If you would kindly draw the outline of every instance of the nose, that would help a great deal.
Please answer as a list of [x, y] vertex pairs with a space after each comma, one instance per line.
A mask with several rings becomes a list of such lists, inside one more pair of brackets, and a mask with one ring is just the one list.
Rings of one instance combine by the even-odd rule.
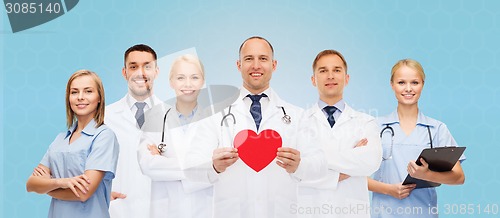
[[253, 69], [259, 69], [261, 66], [260, 62], [256, 59], [252, 61], [252, 65], [251, 65]]
[[82, 100], [83, 98], [83, 92], [79, 92], [78, 96], [78, 100]]
[[192, 83], [191, 79], [188, 77], [186, 80], [185, 86], [187, 87], [191, 87]]
[[334, 72], [330, 71], [327, 73], [327, 78], [329, 79], [333, 79], [334, 77]]
[[141, 66], [140, 68], [139, 66], [139, 70], [140, 76], [141, 74], [144, 79], [146, 77], [146, 73], [145, 66]]
[[405, 88], [406, 91], [409, 92], [412, 90], [411, 85], [412, 84], [408, 83]]

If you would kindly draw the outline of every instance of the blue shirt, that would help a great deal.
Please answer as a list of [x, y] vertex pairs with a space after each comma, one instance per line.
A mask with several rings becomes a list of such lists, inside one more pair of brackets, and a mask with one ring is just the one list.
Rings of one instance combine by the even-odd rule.
[[87, 170], [95, 170], [104, 171], [105, 174], [94, 194], [86, 202], [74, 201], [68, 201], [52, 198], [49, 210], [49, 217], [73, 218], [102, 217], [109, 217], [108, 211], [110, 200], [111, 184], [116, 168], [119, 149], [119, 145], [114, 133], [105, 125], [95, 128], [96, 122], [92, 119], [83, 130], [80, 137], [70, 144], [69, 141], [71, 135], [77, 127], [77, 122], [66, 132], [59, 134], [50, 146], [40, 163], [50, 169], [53, 178], [67, 178], [77, 176], [82, 174]]
[[[426, 116], [419, 111], [415, 129], [407, 136], [401, 128], [397, 112], [394, 112], [387, 116], [379, 118], [378, 121], [381, 126], [381, 130], [388, 125], [393, 128], [394, 134], [393, 141], [391, 145], [391, 130], [385, 129], [382, 134], [383, 159], [380, 168], [374, 174], [373, 179], [389, 184], [402, 183], [408, 174], [407, 171], [407, 166], [410, 161], [415, 161], [423, 149], [430, 148], [430, 140], [427, 126], [429, 126], [432, 138], [433, 147], [458, 146], [445, 124], [439, 121]], [[373, 192], [372, 205], [372, 217], [438, 217], [437, 212], [437, 197], [435, 188], [422, 188], [420, 189], [414, 189], [407, 198], [400, 200], [388, 195]], [[465, 160], [465, 156], [461, 156], [460, 161]]]
[[333, 116], [336, 122], [338, 120], [341, 114], [345, 109], [345, 101], [342, 99], [333, 105], [330, 105], [325, 102], [321, 100], [318, 101], [318, 106], [321, 110], [325, 116], [325, 118], [328, 118], [329, 115], [328, 114], [324, 109], [324, 107], [329, 106], [334, 106], [338, 109], [333, 113]]

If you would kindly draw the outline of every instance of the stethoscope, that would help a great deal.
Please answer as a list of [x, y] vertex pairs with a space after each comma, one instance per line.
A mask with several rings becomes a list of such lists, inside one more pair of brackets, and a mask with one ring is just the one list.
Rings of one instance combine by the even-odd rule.
[[167, 146], [164, 141], [164, 137], [165, 129], [166, 119], [168, 114], [171, 109], [170, 107], [165, 114], [164, 117], [162, 131], [162, 135], [160, 145], [159, 143], [157, 147], [160, 154], [161, 154], [165, 152], [166, 150], [166, 146]]
[[[390, 152], [388, 157], [385, 157], [383, 154], [382, 158], [384, 161], [387, 160], [392, 159], [392, 153], [394, 138], [394, 129], [389, 125], [391, 124], [386, 124], [386, 126], [382, 129], [380, 133], [380, 137], [382, 138], [384, 132], [388, 130], [391, 134], [391, 141]], [[432, 138], [430, 130], [430, 128], [427, 124], [426, 127], [428, 131], [428, 134], [430, 143], [430, 147], [433, 148]]]
[[[222, 130], [224, 126], [225, 121], [229, 118], [232, 119], [233, 123], [233, 134], [234, 132], [234, 127], [236, 124], [236, 120], [234, 115], [231, 111], [232, 107], [232, 105], [230, 105], [228, 111], [228, 113], [224, 115], [223, 116], [220, 123], [221, 129], [221, 139], [223, 139], [222, 132]], [[283, 117], [280, 119], [286, 124], [290, 124], [291, 122], [291, 116], [288, 115], [285, 110], [283, 106], [280, 106], [280, 109], [281, 107], [283, 113]], [[222, 113], [224, 112], [223, 110]], [[231, 136], [231, 133], [230, 134]]]
[[[234, 115], [231, 111], [232, 107], [232, 105], [230, 105], [228, 110], [228, 114], [224, 115], [221, 120], [221, 124], [220, 122], [221, 128], [224, 124], [224, 121], [230, 116], [233, 121], [233, 125], [237, 124], [236, 123], [236, 120]], [[284, 116], [282, 117], [282, 121], [286, 124], [290, 124], [291, 122], [291, 118], [286, 112], [284, 108], [285, 107], [280, 106], [281, 110], [282, 109]]]

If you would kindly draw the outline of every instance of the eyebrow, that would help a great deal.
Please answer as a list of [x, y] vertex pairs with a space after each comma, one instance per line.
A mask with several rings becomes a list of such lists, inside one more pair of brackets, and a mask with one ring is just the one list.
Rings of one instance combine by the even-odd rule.
[[[85, 87], [82, 89], [94, 89], [94, 87]], [[79, 88], [70, 88], [70, 90], [79, 90]]]
[[[325, 69], [327, 69], [327, 66], [322, 66], [318, 68], [318, 70]], [[341, 66], [335, 66], [334, 69], [345, 69]]]
[[[127, 63], [127, 65], [136, 65], [140, 63], [137, 62], [131, 62]], [[144, 62], [141, 64], [146, 65], [154, 62], [152, 61], [148, 61], [150, 62]]]

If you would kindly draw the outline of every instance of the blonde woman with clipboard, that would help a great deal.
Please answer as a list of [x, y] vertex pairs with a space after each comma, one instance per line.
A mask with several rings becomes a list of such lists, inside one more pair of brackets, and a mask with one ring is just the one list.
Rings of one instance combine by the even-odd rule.
[[419, 62], [409, 59], [404, 59], [397, 62], [392, 68], [390, 83], [398, 102], [397, 110], [389, 115], [379, 118], [383, 150], [383, 156], [380, 168], [368, 181], [369, 190], [373, 192], [371, 216], [376, 217], [438, 217], [437, 200], [437, 194], [435, 188], [425, 188], [415, 189], [416, 184], [401, 185], [408, 174], [415, 178], [438, 183], [454, 185], [464, 184], [465, 178], [461, 163], [466, 158], [462, 155], [450, 172], [437, 172], [429, 170], [427, 163], [421, 157], [422, 166], [417, 165], [415, 161], [423, 149], [432, 147], [458, 146], [453, 137], [444, 123], [426, 116], [418, 109], [418, 101], [424, 86], [425, 74], [423, 69]]

